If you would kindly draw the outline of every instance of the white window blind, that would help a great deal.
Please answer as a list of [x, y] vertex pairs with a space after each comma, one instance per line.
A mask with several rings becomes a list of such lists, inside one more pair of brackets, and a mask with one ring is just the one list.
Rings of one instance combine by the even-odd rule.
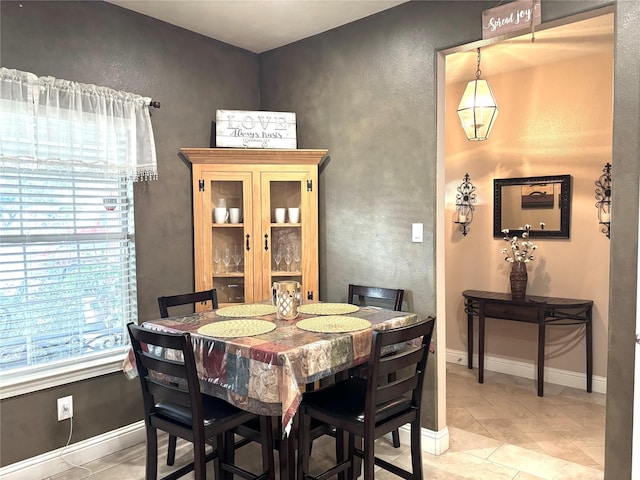
[[146, 100], [141, 97], [100, 87], [76, 83], [0, 68], [0, 384], [13, 384], [25, 379], [42, 378], [121, 357], [128, 347], [126, 323], [137, 320], [133, 180], [156, 178], [155, 151]]
[[0, 217], [1, 221], [0, 268], [0, 378], [10, 372], [15, 376], [34, 369], [60, 366], [67, 362], [76, 363], [84, 358], [120, 353], [127, 344], [125, 324], [136, 319], [135, 257], [132, 192], [132, 181], [105, 178], [104, 172], [84, 168], [80, 171], [63, 171], [59, 168], [43, 169], [27, 172], [19, 168], [5, 168], [0, 173]]

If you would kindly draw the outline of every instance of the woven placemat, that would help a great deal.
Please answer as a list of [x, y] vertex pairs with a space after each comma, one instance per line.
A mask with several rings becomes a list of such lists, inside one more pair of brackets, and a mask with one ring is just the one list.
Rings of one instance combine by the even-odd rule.
[[353, 313], [359, 310], [359, 306], [345, 303], [316, 303], [312, 304], [300, 305], [297, 310], [299, 313], [321, 315], [337, 315]]
[[361, 330], [371, 327], [371, 323], [367, 320], [353, 317], [334, 315], [325, 316], [310, 318], [301, 320], [295, 325], [299, 328], [306, 331], [321, 333], [344, 333]]
[[239, 305], [234, 305], [220, 308], [216, 311], [216, 315], [221, 316], [235, 318], [241, 318], [261, 316], [272, 314], [276, 312], [275, 306], [267, 304], [241, 304]]
[[198, 333], [202, 335], [220, 338], [241, 337], [246, 337], [264, 334], [276, 329], [276, 325], [271, 322], [263, 320], [248, 319], [244, 319], [229, 320], [211, 323], [203, 326], [198, 329]]

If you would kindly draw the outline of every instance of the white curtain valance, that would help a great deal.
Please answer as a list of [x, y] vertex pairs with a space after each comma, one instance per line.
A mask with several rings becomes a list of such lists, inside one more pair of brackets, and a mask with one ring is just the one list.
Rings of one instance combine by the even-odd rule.
[[157, 180], [157, 164], [154, 138], [149, 111], [150, 98], [102, 87], [48, 77], [38, 77], [34, 74], [1, 67], [0, 72], [0, 165], [15, 167], [15, 161], [19, 158], [21, 168], [37, 168], [41, 166], [78, 167], [103, 168], [106, 174], [135, 180]]

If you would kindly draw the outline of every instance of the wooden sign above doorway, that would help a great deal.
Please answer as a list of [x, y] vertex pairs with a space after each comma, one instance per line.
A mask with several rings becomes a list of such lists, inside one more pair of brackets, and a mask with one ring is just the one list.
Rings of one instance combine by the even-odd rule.
[[516, 31], [530, 29], [534, 26], [541, 24], [541, 0], [515, 0], [513, 2], [483, 11], [482, 16], [482, 25], [483, 39], [488, 39]]

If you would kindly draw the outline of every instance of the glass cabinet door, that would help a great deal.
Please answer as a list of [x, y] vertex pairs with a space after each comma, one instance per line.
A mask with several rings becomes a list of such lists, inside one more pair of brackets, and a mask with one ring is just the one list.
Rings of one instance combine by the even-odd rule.
[[219, 305], [242, 303], [253, 301], [253, 282], [252, 278], [253, 266], [252, 223], [251, 172], [217, 172], [204, 176], [205, 188], [204, 200], [210, 219], [208, 236], [206, 240], [210, 255], [210, 263], [203, 269], [210, 278], [205, 279], [217, 292]]
[[272, 282], [285, 281], [298, 281], [305, 288], [304, 262], [305, 226], [307, 212], [306, 203], [306, 188], [308, 176], [308, 172], [262, 172], [261, 179], [262, 200], [261, 204], [262, 212], [262, 230], [265, 234], [265, 248], [262, 253], [263, 275], [263, 295], [270, 296]]

